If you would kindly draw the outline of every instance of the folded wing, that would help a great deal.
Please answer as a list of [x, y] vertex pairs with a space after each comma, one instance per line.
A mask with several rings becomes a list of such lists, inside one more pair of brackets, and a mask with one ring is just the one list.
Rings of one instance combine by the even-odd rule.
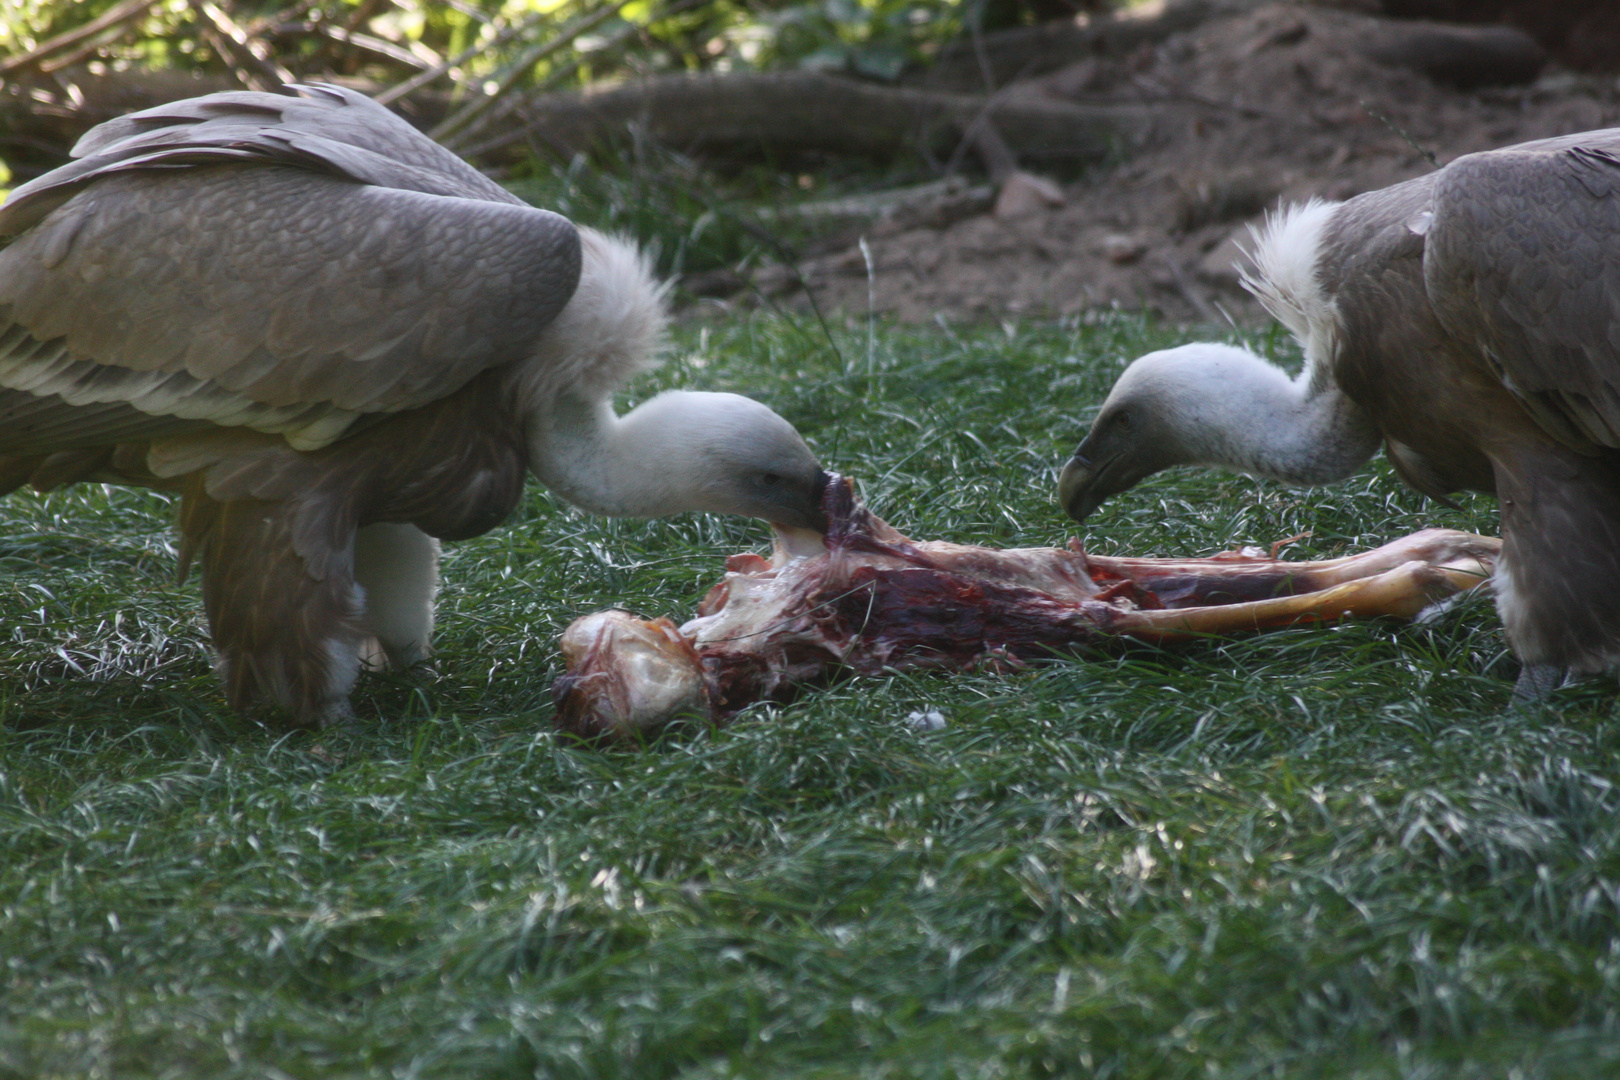
[[164, 436], [216, 424], [284, 434], [295, 447], [320, 446], [338, 437], [362, 415], [400, 412], [441, 399], [487, 369], [520, 360], [574, 291], [579, 275], [579, 235], [566, 218], [527, 206], [367, 98], [331, 88], [313, 88], [306, 99], [262, 94], [221, 94], [135, 114], [96, 128], [75, 149], [78, 160], [19, 189], [0, 213], [0, 232], [22, 232], [0, 255], [0, 453], [36, 454]]
[[1449, 332], [1479, 349], [1510, 390], [1551, 436], [1575, 448], [1620, 447], [1620, 165], [1620, 129], [1611, 129], [1458, 158], [1437, 175], [1431, 221], [1425, 237], [1424, 282], [1432, 304]]

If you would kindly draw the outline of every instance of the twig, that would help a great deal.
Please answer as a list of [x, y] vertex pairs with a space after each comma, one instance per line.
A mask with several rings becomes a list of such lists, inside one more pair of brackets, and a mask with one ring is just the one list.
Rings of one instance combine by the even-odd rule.
[[343, 29], [351, 33], [368, 24], [382, 9], [391, 5], [392, 0], [362, 0], [345, 22]]
[[51, 38], [25, 53], [0, 61], [0, 78], [38, 63], [45, 58], [91, 39], [112, 28], [124, 26], [142, 17], [156, 4], [158, 0], [125, 0], [90, 22]]
[[981, 3], [973, 6], [969, 20], [969, 26], [975, 59], [978, 64], [985, 94], [993, 97], [997, 90], [993, 71], [984, 40], [982, 25], [985, 5]]
[[[836, 363], [839, 370], [847, 370], [847, 363], [812, 287], [800, 268], [799, 260], [783, 241], [772, 232], [755, 223], [742, 218], [722, 204], [709, 204], [722, 216], [728, 218], [774, 250], [780, 265], [791, 271], [799, 289], [803, 292]], [[781, 304], [763, 291], [749, 274], [741, 274], [742, 279], [747, 287], [757, 298], [785, 321], [810, 344], [814, 340]]]
[[444, 0], [447, 6], [475, 21], [488, 25], [493, 25], [495, 20], [486, 12], [480, 9], [477, 5], [466, 0]]
[[1314, 116], [1282, 113], [1243, 104], [1237, 101], [1224, 101], [1182, 88], [1173, 88], [1143, 76], [1133, 76], [1131, 80], [1138, 88], [1153, 94], [1164, 100], [1182, 100], [1207, 107], [1228, 111], [1250, 118], [1287, 122], [1316, 124], [1321, 123]]
[[404, 82], [391, 87], [376, 95], [375, 100], [381, 104], [389, 104], [432, 82], [484, 52], [497, 48], [551, 18], [551, 13], [537, 13], [524, 20], [501, 31], [488, 41], [475, 43], [454, 56]]
[[1207, 323], [1217, 323], [1218, 314], [1192, 284], [1178, 262], [1167, 253], [1161, 257], [1172, 273], [1173, 281], [1178, 291]]
[[1434, 152], [1420, 145], [1413, 136], [1375, 108], [1366, 99], [1359, 99], [1358, 104], [1372, 117], [1401, 138], [1413, 149], [1419, 153], [1437, 170], [1441, 167]]
[[442, 142], [460, 132], [485, 113], [499, 100], [539, 61], [570, 44], [585, 33], [618, 14], [632, 0], [615, 0], [615, 2], [580, 20], [550, 41], [537, 44], [524, 52], [509, 68], [490, 93], [468, 104], [447, 118], [429, 132], [430, 137]]
[[[780, 264], [791, 271], [810, 304], [811, 310], [840, 369], [847, 369], [846, 361], [811, 285], [802, 273], [797, 256], [777, 234], [760, 223], [738, 214], [728, 202], [715, 198], [712, 187], [677, 183], [661, 169], [648, 173], [654, 183], [676, 190], [702, 203], [706, 209], [730, 221], [773, 250]], [[808, 342], [813, 342], [812, 337], [786, 309], [761, 290], [750, 275], [740, 274], [745, 284], [759, 300], [780, 316]], [[655, 143], [654, 147], [685, 170], [691, 170], [690, 161]], [[677, 9], [677, 5], [665, 10], [667, 14]]]
[[372, 53], [419, 70], [432, 68], [433, 64], [415, 53], [380, 37], [335, 26], [323, 21], [281, 24], [273, 29], [278, 36], [300, 33], [318, 37]]
[[309, 17], [310, 11], [320, 5], [321, 0], [299, 0], [289, 6], [274, 12], [256, 17], [249, 21], [247, 29], [252, 36], [264, 35], [268, 28], [284, 24], [290, 24]]
[[945, 175], [954, 175], [961, 165], [963, 158], [970, 149], [976, 150], [993, 180], [998, 183], [1017, 167], [1016, 157], [998, 132], [992, 127], [992, 114], [1008, 93], [1008, 87], [988, 93], [970, 122], [962, 130], [957, 143], [944, 168]]
[[48, 59], [39, 62], [37, 70], [43, 75], [54, 75], [58, 72], [75, 65], [128, 35], [128, 29], [114, 29], [85, 42], [64, 53], [59, 53]]
[[[642, 25], [627, 23], [604, 40], [602, 44], [587, 55], [580, 54], [550, 73], [539, 89], [544, 90], [564, 83], [589, 60], [610, 56], [623, 42], [644, 30]], [[465, 140], [485, 129], [493, 119], [511, 113], [513, 106], [509, 99], [497, 106], [501, 112], [489, 111], [451, 138], [447, 144], [467, 156], [485, 152], [490, 148], [488, 143], [480, 144], [472, 150], [463, 149]], [[667, 17], [688, 9], [700, 6], [710, 0], [677, 0], [650, 14], [649, 21]], [[528, 131], [526, 127], [519, 129], [515, 137], [521, 137]], [[506, 145], [511, 139], [500, 141], [502, 137], [497, 137], [496, 145]]]
[[1018, 169], [1017, 157], [990, 121], [988, 108], [974, 122], [969, 134], [964, 134], [964, 141], [971, 139], [972, 146], [977, 152], [993, 183], [999, 185]]
[[[482, 121], [459, 132], [447, 144], [457, 149], [463, 156], [474, 157], [505, 146], [530, 134], [527, 123], [515, 131], [505, 132], [470, 148], [461, 145], [465, 139], [483, 129], [491, 118], [486, 117]], [[597, 50], [593, 50], [592, 57], [605, 56], [624, 41], [642, 29], [640, 25], [630, 24], [617, 31]], [[665, 18], [708, 2], [710, 0], [676, 0], [653, 13], [648, 21]], [[556, 85], [566, 80], [584, 64], [586, 57], [577, 57], [549, 75], [542, 89]]]
[[873, 259], [866, 237], [863, 235], [859, 238], [858, 245], [864, 261], [867, 278], [867, 291], [868, 307], [867, 376], [871, 377], [875, 372], [875, 271]]
[[203, 20], [205, 34], [212, 38], [238, 80], [254, 89], [269, 90], [296, 80], [292, 73], [272, 59], [270, 51], [262, 41], [249, 34], [222, 8], [210, 0], [191, 0], [191, 6]]
[[242, 64], [234, 52], [230, 38], [205, 20], [199, 28], [200, 36], [218, 56], [236, 82], [247, 89], [256, 90], [267, 90], [270, 86], [269, 81], [263, 78], [252, 66]]

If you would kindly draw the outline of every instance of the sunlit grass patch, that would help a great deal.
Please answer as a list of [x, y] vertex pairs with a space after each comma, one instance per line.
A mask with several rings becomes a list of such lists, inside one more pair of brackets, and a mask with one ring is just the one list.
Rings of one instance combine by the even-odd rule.
[[[602, 521], [569, 510], [537, 487], [504, 528], [447, 549], [435, 671], [363, 678], [354, 731], [286, 735], [226, 712], [211, 676], [195, 583], [177, 584], [163, 498], [89, 487], [0, 503], [0, 843], [7, 855], [0, 877], [0, 1076], [911, 1077], [1607, 1077], [1619, 1073], [1620, 721], [1610, 684], [1571, 688], [1535, 710], [1509, 708], [1513, 664], [1488, 599], [1470, 598], [1429, 623], [1308, 627], [1169, 650], [1137, 645], [1057, 656], [1012, 674], [905, 675], [845, 682], [644, 748], [565, 749], [549, 736], [555, 636], [572, 617], [611, 604], [682, 617], [717, 576], [723, 554], [765, 544], [762, 526], [735, 520]], [[855, 476], [878, 512], [912, 535], [1000, 545], [1061, 544], [1073, 531], [1053, 502], [1053, 476], [1126, 359], [1181, 339], [1174, 330], [1125, 315], [1072, 323], [911, 329], [748, 318], [681, 332], [672, 363], [626, 395], [636, 401], [668, 385], [748, 391], [789, 416], [834, 469]], [[1193, 556], [1304, 533], [1294, 557], [1342, 555], [1430, 525], [1496, 531], [1489, 499], [1440, 508], [1404, 490], [1381, 463], [1343, 484], [1308, 491], [1193, 470], [1168, 473], [1105, 505], [1081, 536], [1094, 551]], [[907, 718], [933, 709], [946, 724], [926, 731]]]

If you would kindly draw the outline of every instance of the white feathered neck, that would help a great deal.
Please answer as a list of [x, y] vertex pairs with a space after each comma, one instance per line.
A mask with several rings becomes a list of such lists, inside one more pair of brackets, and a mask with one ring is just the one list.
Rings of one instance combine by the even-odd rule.
[[738, 395], [668, 390], [621, 417], [613, 412], [611, 396], [625, 380], [660, 363], [667, 323], [663, 286], [656, 283], [645, 258], [632, 243], [582, 227], [582, 268], [578, 291], [540, 339], [533, 358], [518, 371], [515, 392], [527, 421], [531, 471], [561, 496], [586, 510], [612, 516], [657, 516], [697, 510], [732, 513], [756, 512], [737, 500], [737, 462], [782, 462], [784, 471], [799, 471], [812, 458], [794, 428], [767, 407]]
[[581, 274], [574, 296], [542, 334], [531, 356], [515, 372], [517, 404], [525, 417], [546, 414], [559, 396], [596, 402], [607, 398], [632, 377], [660, 365], [667, 331], [666, 287], [656, 282], [645, 255], [630, 241], [581, 226]]
[[1313, 199], [1268, 216], [1263, 226], [1254, 231], [1253, 271], [1243, 272], [1243, 284], [1296, 336], [1306, 356], [1303, 371], [1293, 378], [1254, 352], [1205, 342], [1142, 357], [1122, 376], [1114, 391], [1152, 400], [1167, 422], [1169, 437], [1180, 442], [1173, 455], [1186, 463], [1212, 465], [1298, 484], [1325, 483], [1348, 476], [1377, 449], [1379, 434], [1356, 406], [1345, 397], [1330, 374], [1339, 339], [1337, 306], [1320, 282], [1318, 267], [1325, 232], [1339, 204]]
[[1306, 365], [1302, 380], [1313, 387], [1324, 381], [1339, 343], [1339, 313], [1335, 302], [1322, 286], [1317, 269], [1325, 230], [1341, 204], [1313, 198], [1267, 215], [1260, 229], [1250, 228], [1255, 247], [1247, 254], [1255, 269], [1241, 271], [1241, 282], [1275, 318], [1290, 330], [1303, 349]]
[[1308, 370], [1293, 380], [1279, 368], [1248, 350], [1217, 343], [1197, 343], [1146, 355], [1133, 363], [1120, 377], [1103, 408], [1099, 423], [1105, 425], [1110, 414], [1124, 409], [1139, 413], [1147, 428], [1136, 436], [1155, 444], [1149, 452], [1169, 464], [1203, 464], [1303, 485], [1330, 482], [1348, 476], [1376, 450], [1378, 434], [1355, 406], [1335, 390], [1312, 387]]

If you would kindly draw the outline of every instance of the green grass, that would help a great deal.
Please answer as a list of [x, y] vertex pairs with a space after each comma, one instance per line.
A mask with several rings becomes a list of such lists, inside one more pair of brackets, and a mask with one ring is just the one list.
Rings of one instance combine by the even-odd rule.
[[[338, 735], [282, 734], [226, 713], [210, 674], [195, 585], [174, 585], [164, 499], [89, 488], [0, 504], [0, 609], [9, 641], [0, 658], [0, 1077], [1123, 1077], [1594, 1078], [1620, 1075], [1620, 729], [1611, 685], [1566, 690], [1527, 713], [1508, 708], [1514, 667], [1488, 601], [1468, 601], [1433, 623], [1303, 628], [1169, 652], [1139, 646], [1039, 664], [1015, 675], [905, 676], [851, 682], [644, 749], [599, 751], [562, 747], [548, 734], [555, 635], [573, 616], [613, 603], [682, 616], [719, 572], [721, 555], [765, 542], [755, 523], [692, 518], [646, 523], [591, 520], [535, 491], [507, 526], [447, 553], [437, 675], [367, 678], [357, 694], [360, 728]], [[798, 423], [831, 466], [857, 477], [880, 513], [914, 535], [1002, 545], [1055, 543], [1070, 533], [1052, 498], [1052, 477], [1125, 357], [1179, 339], [1171, 330], [1116, 316], [1083, 324], [836, 332], [760, 318], [683, 334], [681, 357], [633, 397], [672, 383], [755, 392]], [[1096, 550], [1194, 556], [1314, 530], [1297, 555], [1338, 555], [1432, 524], [1496, 530], [1488, 499], [1447, 511], [1406, 492], [1381, 463], [1341, 486], [1303, 492], [1229, 475], [1170, 473], [1107, 505], [1084, 534]], [[943, 711], [944, 731], [914, 730], [908, 712]]]

